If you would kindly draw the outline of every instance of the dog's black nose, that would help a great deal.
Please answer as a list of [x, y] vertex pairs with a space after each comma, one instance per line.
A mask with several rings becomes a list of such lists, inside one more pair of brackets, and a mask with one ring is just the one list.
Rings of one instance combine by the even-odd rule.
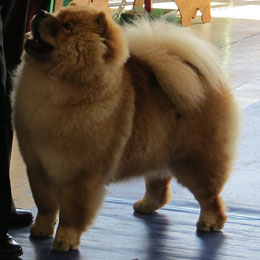
[[38, 16], [41, 18], [46, 18], [48, 16], [48, 12], [44, 11], [45, 10], [41, 10], [38, 12]]

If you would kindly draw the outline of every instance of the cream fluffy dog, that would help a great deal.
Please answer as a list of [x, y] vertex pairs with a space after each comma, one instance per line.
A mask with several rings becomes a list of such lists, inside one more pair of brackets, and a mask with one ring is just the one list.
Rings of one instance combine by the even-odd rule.
[[41, 11], [32, 22], [32, 37], [27, 40], [23, 60], [16, 73], [13, 100], [13, 118], [22, 156], [26, 164], [29, 180], [38, 211], [37, 219], [31, 228], [31, 235], [38, 237], [46, 237], [54, 235], [57, 219], [59, 223], [53, 246], [57, 250], [65, 250], [75, 249], [79, 246], [81, 234], [93, 221], [102, 203], [105, 193], [105, 184], [144, 175], [146, 183], [146, 192], [143, 198], [134, 204], [134, 210], [143, 213], [151, 213], [166, 204], [170, 197], [169, 185], [173, 176], [193, 193], [200, 205], [201, 211], [197, 226], [198, 230], [213, 231], [223, 228], [226, 218], [223, 204], [219, 195], [230, 173], [237, 136], [237, 112], [233, 98], [216, 58], [208, 46], [196, 37], [162, 21], [151, 22], [142, 20], [122, 29], [102, 12], [90, 7], [70, 6], [53, 15]]

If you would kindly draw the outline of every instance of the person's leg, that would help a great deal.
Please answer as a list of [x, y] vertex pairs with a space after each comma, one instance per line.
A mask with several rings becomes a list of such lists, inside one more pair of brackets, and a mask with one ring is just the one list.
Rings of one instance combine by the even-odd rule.
[[6, 122], [6, 115], [5, 117], [6, 109], [6, 98], [5, 100], [6, 92], [6, 85], [5, 87], [6, 79], [6, 68], [4, 51], [3, 44], [3, 36], [2, 32], [3, 26], [2, 17], [1, 15], [2, 7], [0, 4], [0, 206], [1, 210], [0, 219], [0, 257], [16, 257], [22, 255], [22, 249], [11, 236], [8, 235], [8, 230], [11, 210], [11, 194], [9, 174], [9, 166], [8, 149], [7, 140], [8, 130]]
[[[10, 217], [11, 199], [11, 195], [9, 175], [9, 166], [8, 161], [7, 144], [6, 139], [7, 131], [5, 117], [5, 98], [6, 90], [5, 86], [6, 78], [6, 72], [5, 59], [3, 45], [2, 36], [0, 38], [0, 96], [0, 206], [1, 210], [0, 219], [0, 234], [6, 234], [8, 230], [9, 221]], [[0, 35], [2, 35], [2, 19], [0, 15]], [[1, 6], [0, 9], [1, 11]]]
[[8, 72], [12, 72], [19, 63], [23, 48], [24, 36], [26, 28], [27, 15], [28, 11], [29, 4], [29, 0], [8, 0], [4, 5], [2, 10], [3, 26], [3, 39], [4, 49], [5, 53], [6, 65]]
[[[11, 0], [6, 2], [3, 7], [2, 11], [1, 11], [3, 19], [3, 43], [5, 55], [6, 69], [7, 69], [6, 76], [6, 84], [5, 104], [7, 131], [6, 135], [7, 147], [8, 163], [10, 166], [10, 160], [12, 147], [13, 137], [13, 133], [11, 121], [11, 110], [10, 93], [12, 89], [12, 81], [11, 79], [13, 71], [20, 62], [20, 58], [23, 48], [24, 35], [25, 31], [29, 1], [30, 0], [21, 0], [19, 1]], [[26, 210], [16, 209], [12, 199], [11, 202], [11, 211], [10, 226], [17, 226], [26, 225], [31, 223], [33, 218], [31, 212]]]
[[9, 0], [4, 4], [1, 12], [3, 21], [3, 29], [2, 33], [3, 37], [3, 44], [5, 56], [6, 72], [6, 80], [5, 84], [6, 88], [6, 93], [5, 97], [6, 101], [6, 115], [8, 131], [8, 136], [7, 140], [9, 160], [10, 161], [13, 137], [13, 134], [11, 122], [11, 110], [10, 93], [12, 89], [12, 74], [14, 70], [20, 62], [20, 58], [22, 53], [26, 23], [27, 19], [27, 15], [29, 0], [23, 0], [17, 1], [13, 0]]

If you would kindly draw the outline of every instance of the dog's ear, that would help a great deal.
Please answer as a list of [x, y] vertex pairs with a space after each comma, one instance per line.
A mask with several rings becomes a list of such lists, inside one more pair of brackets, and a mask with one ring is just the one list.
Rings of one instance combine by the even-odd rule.
[[96, 18], [96, 21], [99, 26], [100, 24], [101, 29], [102, 27], [106, 27], [107, 26], [106, 21], [106, 16], [104, 12], [100, 12], [100, 14], [99, 12]]
[[105, 45], [106, 43], [107, 48], [107, 52], [105, 56], [106, 59], [112, 51], [111, 47], [111, 31], [109, 29], [107, 18], [105, 13], [104, 12], [100, 12], [97, 16], [96, 19], [96, 23], [98, 24], [100, 31], [99, 30], [100, 35], [104, 40]]
[[106, 15], [104, 12], [100, 12], [99, 14], [98, 12], [96, 19], [96, 23], [98, 24], [99, 28], [99, 32], [100, 36], [104, 38], [105, 39], [109, 38], [108, 26], [107, 22], [108, 23]]
[[122, 40], [122, 33], [118, 26], [107, 16], [107, 14], [101, 11], [101, 12], [97, 14], [96, 19], [96, 23], [98, 24], [99, 28], [99, 33], [100, 35], [103, 39], [103, 41], [107, 48], [107, 50], [104, 56], [105, 61], [115, 60], [119, 57], [123, 55], [121, 47], [123, 48], [124, 44], [125, 44]]

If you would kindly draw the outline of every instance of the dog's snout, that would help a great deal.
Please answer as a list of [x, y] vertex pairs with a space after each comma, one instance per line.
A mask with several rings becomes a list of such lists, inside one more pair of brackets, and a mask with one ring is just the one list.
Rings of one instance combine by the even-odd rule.
[[44, 11], [45, 10], [41, 10], [38, 12], [38, 16], [41, 18], [46, 18], [48, 16], [48, 12]]

